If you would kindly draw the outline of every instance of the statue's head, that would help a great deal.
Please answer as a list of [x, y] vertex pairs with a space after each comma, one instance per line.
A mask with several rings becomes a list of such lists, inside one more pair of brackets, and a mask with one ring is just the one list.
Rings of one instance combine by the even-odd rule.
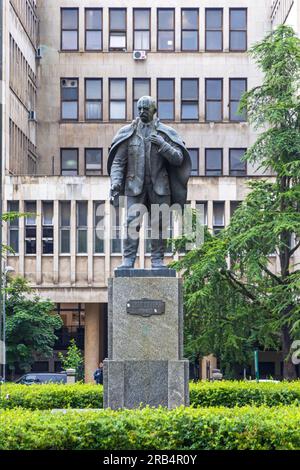
[[143, 96], [138, 100], [137, 107], [139, 116], [141, 120], [145, 123], [151, 122], [157, 110], [155, 99], [150, 96]]

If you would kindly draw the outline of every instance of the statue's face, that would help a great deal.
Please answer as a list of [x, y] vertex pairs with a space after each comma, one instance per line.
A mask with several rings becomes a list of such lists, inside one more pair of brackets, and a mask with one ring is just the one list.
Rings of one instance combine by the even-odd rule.
[[140, 98], [137, 104], [138, 112], [139, 116], [142, 121], [142, 122], [147, 123], [152, 121], [154, 116], [156, 112], [156, 105], [155, 100], [151, 97], [146, 96], [141, 98]]

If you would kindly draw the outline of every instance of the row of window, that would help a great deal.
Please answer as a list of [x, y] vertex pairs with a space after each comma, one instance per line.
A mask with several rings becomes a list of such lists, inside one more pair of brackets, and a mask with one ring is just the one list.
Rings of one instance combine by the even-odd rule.
[[[76, 201], [76, 250], [77, 254], [87, 254], [88, 250], [88, 205], [87, 201]], [[62, 201], [59, 207], [59, 250], [60, 254], [70, 254], [71, 244], [71, 201]], [[54, 250], [54, 242], [53, 201], [42, 202], [42, 254], [53, 254]], [[25, 212], [28, 214], [25, 219], [25, 254], [32, 255], [36, 254], [37, 246], [36, 201], [27, 201], [25, 204]], [[94, 201], [93, 206], [93, 252], [96, 254], [104, 254], [105, 227], [104, 222], [104, 201]], [[214, 233], [218, 233], [225, 225], [225, 203], [217, 201], [213, 203], [213, 229]], [[111, 253], [121, 253], [121, 214], [117, 212], [117, 216], [112, 227]], [[9, 238], [8, 243], [16, 253], [19, 253], [19, 219], [14, 219], [9, 224]], [[148, 233], [149, 238], [145, 240], [145, 250], [147, 254], [151, 251], [150, 242], [151, 235], [150, 232], [152, 228], [148, 226], [144, 228]], [[19, 205], [18, 201], [9, 201], [8, 210], [12, 212], [19, 212]], [[196, 206], [201, 205], [204, 210], [204, 222], [207, 226], [207, 202], [197, 201]], [[174, 223], [172, 215], [170, 215], [170, 220], [168, 232], [169, 239], [173, 237]], [[231, 201], [231, 215], [239, 203], [235, 201]]]
[[[205, 148], [205, 176], [223, 176], [223, 148]], [[79, 148], [65, 148], [61, 150], [61, 175], [66, 176], [75, 176], [79, 174]], [[85, 148], [85, 175], [89, 176], [96, 175], [103, 175], [103, 148]], [[246, 176], [247, 172], [246, 163], [243, 159], [246, 149], [242, 148], [231, 148], [229, 151], [229, 176]], [[192, 167], [191, 176], [200, 176], [199, 148], [190, 148], [189, 150], [192, 161]]]
[[[223, 120], [224, 99], [223, 84], [223, 78], [205, 78], [205, 120], [209, 122], [219, 122]], [[102, 78], [85, 78], [85, 121], [101, 121], [103, 117], [103, 85]], [[79, 78], [61, 78], [61, 120], [74, 121], [79, 120]], [[109, 78], [109, 120], [127, 120], [127, 78]], [[199, 120], [199, 78], [183, 78], [181, 82], [181, 120]], [[157, 98], [158, 116], [164, 120], [175, 120], [175, 78], [158, 78], [157, 83]], [[229, 121], [246, 121], [246, 115], [238, 113], [238, 108], [241, 97], [247, 89], [247, 78], [229, 78]], [[132, 114], [134, 119], [137, 115], [137, 103], [140, 96], [151, 95], [151, 78], [133, 78], [133, 91]]]
[[10, 2], [13, 6], [13, 7], [17, 14], [25, 30], [33, 44], [36, 45], [37, 39], [38, 25], [38, 21], [36, 13], [35, 8], [32, 1], [28, 0], [10, 0]]
[[[205, 8], [205, 50], [211, 52], [223, 51], [223, 8]], [[247, 50], [247, 8], [229, 8], [229, 47], [230, 51], [238, 52]], [[79, 8], [61, 8], [61, 51], [79, 51]], [[103, 51], [103, 8], [85, 8], [85, 51]], [[157, 51], [175, 51], [175, 8], [157, 8]], [[181, 8], [181, 51], [199, 51], [199, 8]], [[127, 50], [127, 8], [109, 8], [109, 50]], [[133, 8], [133, 47], [137, 50], [151, 50], [151, 8]]]
[[[9, 119], [9, 142], [10, 154], [11, 166], [16, 174], [20, 174], [27, 173], [32, 174], [36, 174], [36, 164], [37, 154], [36, 147], [29, 139], [20, 128], [16, 125], [12, 119]], [[27, 168], [25, 167], [27, 163]]]

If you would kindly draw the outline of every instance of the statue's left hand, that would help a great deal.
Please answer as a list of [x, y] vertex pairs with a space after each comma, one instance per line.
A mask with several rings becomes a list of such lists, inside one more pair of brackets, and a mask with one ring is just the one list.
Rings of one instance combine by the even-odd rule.
[[164, 144], [165, 140], [160, 135], [152, 133], [149, 138], [150, 142], [160, 147], [161, 146]]

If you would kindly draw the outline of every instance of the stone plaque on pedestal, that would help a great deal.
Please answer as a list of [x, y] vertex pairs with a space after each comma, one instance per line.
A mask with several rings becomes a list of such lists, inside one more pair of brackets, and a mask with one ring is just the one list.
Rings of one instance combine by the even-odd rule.
[[[175, 407], [189, 404], [188, 380], [189, 368], [188, 361], [183, 359], [183, 324], [182, 281], [176, 277], [175, 271], [171, 270], [129, 270], [131, 275], [126, 276], [126, 272], [116, 271], [116, 277], [109, 281], [108, 326], [108, 358], [104, 362], [104, 407], [108, 407], [113, 409], [138, 407], [142, 405]], [[139, 273], [134, 276], [134, 271]]]

